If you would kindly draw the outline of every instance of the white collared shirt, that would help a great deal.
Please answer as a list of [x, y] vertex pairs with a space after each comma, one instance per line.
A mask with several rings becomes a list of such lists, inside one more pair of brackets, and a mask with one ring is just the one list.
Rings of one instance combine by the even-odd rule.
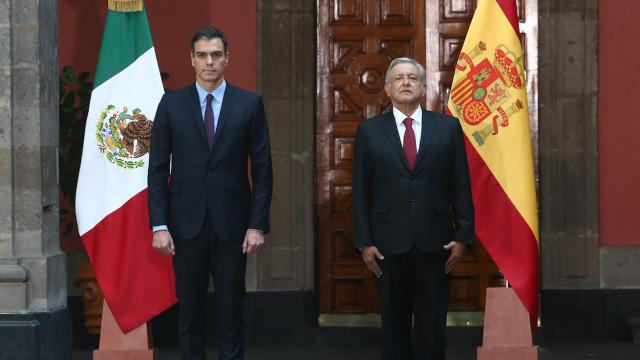
[[[223, 80], [219, 87], [210, 93], [213, 95], [212, 107], [214, 115], [214, 131], [217, 130], [218, 121], [226, 87], [226, 80]], [[207, 103], [206, 97], [209, 93], [196, 81], [196, 87], [199, 98], [199, 102], [201, 107], [201, 111], [203, 122]]]
[[[411, 116], [408, 116], [413, 120], [412, 124], [412, 128], [414, 131], [416, 143], [416, 151], [419, 151], [420, 140], [421, 138], [422, 116], [422, 108], [419, 106]], [[399, 110], [393, 106], [393, 113], [397, 127], [400, 138], [401, 144], [404, 145], [404, 139], [405, 130], [404, 120], [408, 117]]]

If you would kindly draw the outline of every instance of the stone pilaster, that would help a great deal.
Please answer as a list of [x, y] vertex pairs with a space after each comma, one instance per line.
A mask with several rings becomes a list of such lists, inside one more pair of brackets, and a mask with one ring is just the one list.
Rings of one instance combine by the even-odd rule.
[[[313, 193], [314, 171], [315, 75], [315, 0], [257, 0], [257, 90], [264, 102], [269, 126], [272, 152], [274, 179], [273, 199], [271, 209], [271, 232], [266, 239], [266, 245], [257, 255], [249, 257], [247, 269], [247, 288], [250, 292], [248, 298], [247, 317], [248, 341], [255, 344], [292, 343], [299, 344], [311, 342], [315, 319], [314, 268], [314, 198]], [[279, 324], [278, 331], [274, 331], [273, 324]]]
[[315, 0], [257, 0], [258, 53], [258, 91], [263, 97], [269, 122], [274, 170], [274, 191], [271, 212], [272, 233], [267, 237], [268, 244], [257, 256], [255, 286], [257, 290], [313, 291], [314, 248], [313, 197], [314, 167], [313, 151], [314, 147], [315, 95], [315, 69], [314, 65], [315, 45]]
[[597, 128], [598, 63], [598, 0], [573, 0], [567, 1], [539, 0], [539, 134], [541, 227], [542, 289], [578, 289], [597, 288], [599, 283], [598, 173]]
[[1, 0], [0, 5], [0, 311], [0, 325], [3, 335], [0, 339], [0, 347], [14, 358], [54, 359], [70, 357], [70, 326], [66, 310], [66, 289], [65, 258], [59, 248], [58, 227], [59, 222], [57, 168], [58, 114], [57, 0]]

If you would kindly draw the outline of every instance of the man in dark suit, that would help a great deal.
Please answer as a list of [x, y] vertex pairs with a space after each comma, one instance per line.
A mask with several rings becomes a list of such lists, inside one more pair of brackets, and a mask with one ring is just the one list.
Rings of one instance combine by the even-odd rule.
[[[465, 246], [472, 245], [474, 237], [474, 214], [467, 161], [461, 126], [455, 118], [421, 109], [420, 102], [425, 92], [425, 70], [420, 64], [410, 58], [397, 58], [390, 64], [385, 81], [385, 90], [393, 105], [392, 111], [369, 119], [359, 124], [356, 135], [353, 171], [353, 211], [355, 226], [355, 246], [361, 250], [363, 260], [377, 278], [376, 283], [380, 299], [383, 337], [383, 358], [391, 360], [423, 359], [436, 360], [445, 359], [446, 316], [449, 298], [450, 272], [463, 254]], [[415, 326], [413, 345], [411, 338], [412, 314]]]
[[[151, 139], [148, 180], [150, 221], [154, 231], [153, 247], [164, 254], [172, 255], [176, 280], [176, 290], [179, 303], [179, 343], [182, 359], [205, 359], [205, 301], [210, 273], [213, 278], [219, 359], [244, 359], [243, 320], [243, 303], [245, 295], [246, 254], [257, 251], [264, 242], [264, 236], [269, 230], [269, 211], [272, 189], [272, 170], [270, 148], [265, 113], [260, 96], [228, 84], [223, 75], [228, 62], [227, 39], [219, 29], [203, 28], [193, 35], [191, 57], [196, 76], [196, 82], [182, 90], [164, 95], [158, 106]], [[250, 159], [251, 185], [249, 181], [248, 159]]]

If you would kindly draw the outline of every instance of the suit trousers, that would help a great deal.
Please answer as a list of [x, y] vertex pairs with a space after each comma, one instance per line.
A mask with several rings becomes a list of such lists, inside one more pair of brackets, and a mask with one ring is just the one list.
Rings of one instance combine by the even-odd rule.
[[[384, 260], [377, 260], [383, 275], [376, 280], [380, 301], [383, 339], [382, 350], [382, 358], [386, 360], [445, 360], [446, 322], [449, 298], [450, 275], [445, 273], [444, 268], [447, 259], [446, 255], [426, 253], [414, 247], [410, 252], [397, 255], [385, 256]], [[412, 314], [414, 319], [414, 333], [413, 340], [411, 335]]]
[[219, 360], [244, 359], [244, 330], [243, 307], [246, 291], [245, 286], [246, 254], [242, 253], [242, 238], [237, 241], [222, 241], [215, 236], [207, 214], [201, 230], [193, 239], [174, 239], [175, 251], [173, 262], [176, 279], [176, 291], [179, 304], [179, 346], [182, 360], [196, 360], [206, 359], [206, 298], [210, 273], [213, 278], [214, 290], [214, 314]]

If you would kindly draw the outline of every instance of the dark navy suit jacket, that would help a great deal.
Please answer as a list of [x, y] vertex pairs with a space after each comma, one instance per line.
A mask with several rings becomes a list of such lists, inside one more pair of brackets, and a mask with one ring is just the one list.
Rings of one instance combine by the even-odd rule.
[[425, 252], [440, 254], [447, 253], [442, 247], [454, 239], [472, 246], [474, 239], [474, 211], [471, 193], [469, 172], [462, 130], [457, 119], [438, 113], [423, 110], [421, 138], [414, 169], [410, 170], [402, 146], [393, 114], [389, 112], [369, 119], [359, 124], [356, 135], [353, 169], [353, 193], [352, 201], [355, 230], [355, 248], [361, 248], [368, 245], [376, 245], [383, 255], [393, 255], [407, 252], [415, 246]]
[[[173, 236], [184, 239], [194, 238], [201, 229], [204, 221], [210, 221], [216, 236], [225, 241], [242, 241], [248, 228], [269, 232], [269, 210], [272, 192], [272, 163], [266, 119], [263, 103], [258, 95], [227, 84], [216, 130], [212, 151], [207, 145], [199, 100], [195, 84], [173, 93], [164, 94], [158, 106], [151, 137], [148, 180], [150, 226], [167, 225]], [[249, 158], [251, 166], [251, 186], [249, 180]], [[210, 219], [204, 219], [207, 212]]]

